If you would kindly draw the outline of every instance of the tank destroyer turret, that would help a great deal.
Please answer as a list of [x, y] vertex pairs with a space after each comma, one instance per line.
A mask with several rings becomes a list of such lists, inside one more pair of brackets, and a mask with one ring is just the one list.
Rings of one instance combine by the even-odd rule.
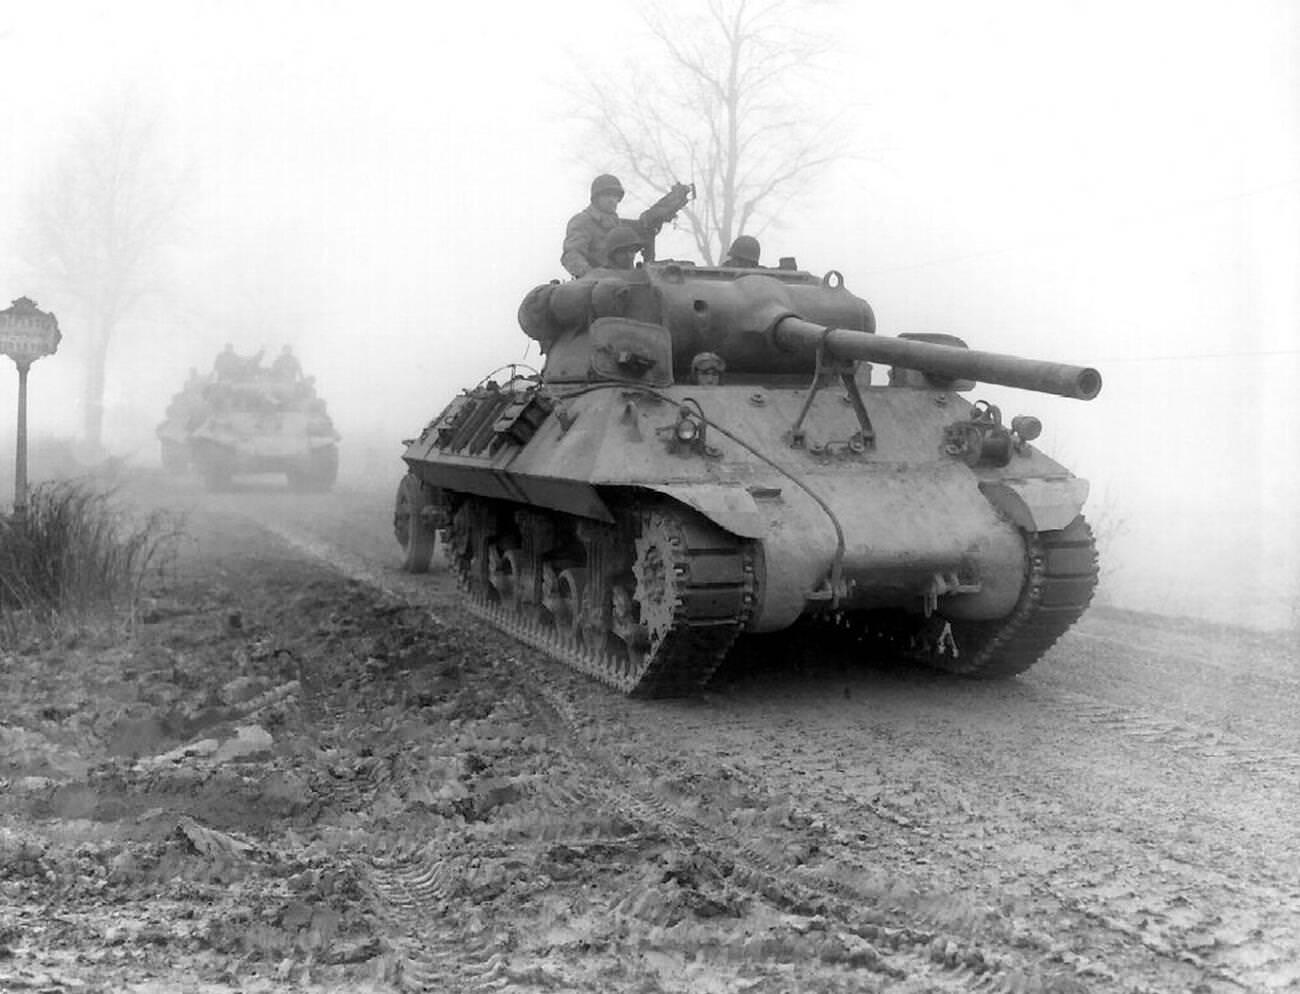
[[807, 620], [856, 631], [869, 644], [963, 675], [1003, 678], [1028, 669], [1085, 611], [1097, 582], [1097, 557], [1082, 511], [1088, 485], [1032, 445], [1042, 425], [1031, 415], [1006, 420], [997, 406], [962, 396], [982, 381], [1089, 401], [1102, 387], [1097, 370], [974, 350], [949, 335], [877, 335], [872, 310], [834, 271], [822, 277], [796, 270], [736, 270], [663, 261], [632, 271], [597, 270], [579, 280], [536, 287], [518, 311], [523, 331], [540, 343], [546, 360], [540, 371], [512, 366], [463, 391], [406, 446], [394, 522], [407, 570], [427, 570], [436, 531], [472, 607], [508, 631], [628, 693], [650, 697], [688, 692], [708, 680], [742, 633], [775, 633]]

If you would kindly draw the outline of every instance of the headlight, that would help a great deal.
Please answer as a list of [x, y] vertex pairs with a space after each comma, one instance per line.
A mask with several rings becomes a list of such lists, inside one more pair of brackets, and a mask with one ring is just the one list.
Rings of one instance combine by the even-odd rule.
[[1033, 416], [1017, 416], [1012, 419], [1011, 430], [1024, 441], [1032, 441], [1040, 436], [1043, 428], [1041, 421]]
[[691, 417], [685, 416], [678, 421], [675, 428], [675, 433], [676, 437], [680, 442], [687, 443], [693, 443], [700, 435], [701, 426], [699, 422]]

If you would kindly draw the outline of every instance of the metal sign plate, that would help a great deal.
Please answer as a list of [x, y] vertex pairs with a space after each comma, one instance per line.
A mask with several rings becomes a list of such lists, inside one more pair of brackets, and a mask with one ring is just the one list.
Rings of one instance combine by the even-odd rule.
[[11, 307], [0, 312], [0, 352], [9, 356], [17, 362], [29, 361], [55, 352], [62, 337], [55, 316], [37, 309], [34, 301], [23, 296], [14, 301]]

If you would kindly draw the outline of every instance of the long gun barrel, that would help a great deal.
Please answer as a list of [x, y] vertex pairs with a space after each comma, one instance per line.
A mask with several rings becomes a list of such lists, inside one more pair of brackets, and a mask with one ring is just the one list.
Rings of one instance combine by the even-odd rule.
[[1075, 399], [1092, 400], [1100, 391], [1103, 379], [1096, 369], [957, 347], [876, 335], [872, 333], [826, 327], [795, 316], [787, 316], [777, 321], [771, 332], [774, 344], [786, 352], [808, 352], [823, 348], [827, 354], [838, 358], [890, 364], [950, 379], [967, 379], [1054, 394]]

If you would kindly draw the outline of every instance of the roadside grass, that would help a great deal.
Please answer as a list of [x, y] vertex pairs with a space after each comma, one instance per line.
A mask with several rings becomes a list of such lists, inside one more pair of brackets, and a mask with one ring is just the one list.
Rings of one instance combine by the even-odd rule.
[[162, 572], [174, 560], [183, 522], [174, 512], [156, 511], [141, 515], [129, 513], [113, 503], [114, 491], [92, 480], [60, 480], [40, 484], [31, 490], [25, 522], [11, 516], [0, 517], [0, 645], [11, 647], [33, 637], [73, 633], [93, 624], [122, 620], [133, 623], [145, 580]]

